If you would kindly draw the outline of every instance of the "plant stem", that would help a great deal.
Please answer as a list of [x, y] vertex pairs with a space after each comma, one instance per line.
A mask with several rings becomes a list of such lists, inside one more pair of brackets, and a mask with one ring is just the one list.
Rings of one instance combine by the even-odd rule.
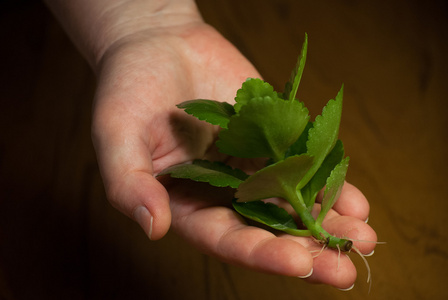
[[317, 225], [315, 220], [306, 206], [303, 199], [302, 195], [300, 191], [296, 191], [295, 193], [289, 193], [288, 201], [299, 216], [301, 220], [306, 227], [310, 232], [312, 236], [319, 240], [323, 240], [329, 237], [331, 235], [325, 231], [320, 225]]
[[305, 230], [297, 229], [291, 229], [287, 228], [289, 229], [283, 229], [284, 232], [289, 234], [292, 235], [297, 236], [308, 237], [312, 235], [311, 231], [304, 229]]
[[331, 248], [338, 248], [344, 251], [349, 251], [352, 247], [352, 241], [335, 237], [330, 234], [325, 230], [323, 228], [319, 222], [318, 224], [307, 208], [305, 204], [300, 189], [295, 192], [286, 192], [289, 196], [287, 200], [298, 214], [301, 220], [308, 230], [311, 235], [318, 240], [325, 244]]

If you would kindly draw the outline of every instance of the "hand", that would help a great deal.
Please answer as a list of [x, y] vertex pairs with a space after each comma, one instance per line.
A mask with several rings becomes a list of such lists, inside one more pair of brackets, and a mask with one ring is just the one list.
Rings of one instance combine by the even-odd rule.
[[[164, 236], [171, 224], [176, 232], [201, 251], [227, 262], [255, 270], [291, 276], [306, 276], [313, 272], [307, 281], [324, 283], [343, 288], [351, 286], [356, 276], [356, 269], [346, 256], [342, 255], [339, 262], [337, 251], [325, 251], [315, 258], [322, 247], [309, 238], [276, 235], [266, 230], [250, 226], [229, 207], [231, 196], [205, 184], [197, 184], [181, 180], [162, 179], [163, 184], [154, 176], [166, 167], [198, 158], [218, 158], [213, 143], [218, 129], [183, 113], [174, 105], [186, 100], [201, 98], [232, 102], [236, 91], [247, 77], [260, 77], [251, 64], [231, 45], [214, 30], [201, 22], [194, 22], [187, 26], [144, 32], [129, 37], [112, 47], [103, 58], [94, 112], [93, 136], [108, 197], [115, 207], [139, 223], [151, 239], [155, 240]], [[362, 240], [376, 240], [375, 232], [362, 221], [367, 218], [369, 209], [367, 201], [355, 187], [346, 184], [340, 199], [326, 219], [324, 226], [334, 234]], [[354, 243], [364, 254], [373, 251], [374, 243]]]

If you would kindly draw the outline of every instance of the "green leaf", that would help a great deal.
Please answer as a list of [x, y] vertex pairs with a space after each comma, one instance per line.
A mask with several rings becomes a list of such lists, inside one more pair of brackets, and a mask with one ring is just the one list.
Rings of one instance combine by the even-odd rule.
[[245, 158], [252, 158], [261, 157], [272, 158], [276, 161], [283, 159], [286, 151], [299, 137], [309, 120], [308, 110], [298, 101], [287, 101], [276, 98], [265, 97], [263, 98], [253, 99], [247, 102], [236, 115], [232, 116], [228, 125], [228, 129], [222, 130], [219, 135], [219, 139], [216, 144], [221, 152], [233, 156]]
[[246, 202], [271, 198], [276, 197], [280, 197], [288, 200], [292, 193], [296, 194], [296, 188], [303, 177], [313, 165], [313, 160], [310, 156], [304, 155], [292, 156], [262, 169], [252, 175], [240, 185], [235, 195], [239, 202]]
[[270, 227], [275, 229], [284, 231], [293, 230], [297, 230], [297, 225], [294, 220], [292, 216], [285, 210], [272, 203], [265, 203], [262, 201], [257, 201], [242, 203], [236, 202], [238, 201], [233, 201], [233, 206], [237, 212], [249, 219], [253, 220], [266, 225]]
[[278, 93], [274, 91], [274, 88], [268, 83], [258, 78], [248, 78], [242, 85], [242, 86], [237, 92], [235, 99], [236, 103], [234, 106], [235, 111], [238, 113], [242, 107], [252, 100], [262, 99], [266, 98], [273, 99], [277, 99]]
[[327, 179], [330, 175], [333, 169], [340, 163], [344, 156], [344, 149], [342, 141], [338, 140], [332, 150], [329, 154], [325, 159], [320, 167], [312, 178], [305, 187], [301, 190], [305, 203], [308, 208], [312, 207], [319, 192], [325, 185]]
[[212, 100], [200, 99], [195, 100], [191, 100], [180, 103], [177, 107], [185, 110], [189, 114], [194, 116], [200, 120], [203, 120], [214, 125], [217, 125], [223, 128], [227, 128], [227, 125], [231, 116], [235, 114], [233, 106], [225, 102], [220, 102]]
[[297, 63], [294, 70], [292, 71], [291, 76], [289, 81], [285, 86], [284, 95], [284, 99], [295, 100], [298, 88], [298, 87], [300, 83], [304, 68], [306, 60], [308, 43], [308, 38], [307, 34], [305, 34], [305, 38], [300, 55], [299, 56]]
[[239, 169], [234, 169], [220, 162], [213, 162], [205, 160], [196, 160], [191, 164], [181, 164], [170, 167], [162, 171], [159, 175], [169, 175], [174, 178], [190, 179], [195, 181], [206, 182], [217, 187], [229, 187], [236, 188], [249, 176]]
[[316, 224], [320, 225], [323, 221], [325, 216], [340, 196], [341, 191], [344, 184], [347, 171], [348, 168], [349, 158], [347, 157], [339, 163], [334, 169], [331, 173], [327, 180], [320, 213], [316, 219]]
[[308, 135], [308, 140], [306, 144], [307, 148], [307, 154], [314, 157], [315, 163], [303, 180], [303, 185], [305, 185], [314, 175], [326, 157], [330, 152], [338, 139], [339, 127], [341, 118], [342, 110], [343, 90], [343, 86], [342, 86], [335, 100], [330, 100], [324, 108], [321, 115], [317, 116], [313, 124], [313, 128], [310, 129]]

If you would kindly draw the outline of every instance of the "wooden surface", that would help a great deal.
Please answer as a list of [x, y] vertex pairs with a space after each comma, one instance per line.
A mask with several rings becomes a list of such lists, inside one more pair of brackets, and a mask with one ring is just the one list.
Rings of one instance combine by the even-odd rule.
[[448, 115], [448, 8], [444, 1], [319, 1], [199, 0], [199, 4], [206, 20], [215, 26], [255, 64], [266, 80], [281, 88], [294, 64], [305, 32], [309, 34], [309, 55], [299, 94], [314, 115], [345, 84], [344, 108], [341, 136], [351, 161], [348, 178], [367, 195], [371, 203], [370, 224], [378, 231], [379, 240], [388, 242], [378, 246], [374, 255], [368, 259], [372, 267], [373, 285], [369, 296], [365, 268], [359, 258], [352, 256], [360, 273], [355, 288], [349, 292], [342, 292], [330, 287], [307, 284], [298, 279], [260, 274], [227, 265], [200, 254], [171, 233], [159, 242], [149, 242], [138, 226], [111, 208], [105, 198], [90, 138], [90, 108], [95, 82], [88, 67], [40, 1], [8, 1], [0, 3], [0, 55], [0, 299], [258, 299], [447, 299], [448, 293], [445, 285], [448, 278], [448, 236], [446, 223], [448, 210]]

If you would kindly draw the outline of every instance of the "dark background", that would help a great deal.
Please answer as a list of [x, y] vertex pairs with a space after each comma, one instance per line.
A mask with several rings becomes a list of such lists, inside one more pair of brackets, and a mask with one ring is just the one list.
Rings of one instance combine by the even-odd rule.
[[225, 35], [254, 63], [266, 80], [281, 89], [295, 63], [305, 32], [309, 35], [308, 61], [298, 94], [315, 116], [345, 83], [343, 122], [341, 128], [341, 136], [351, 161], [348, 178], [367, 195], [371, 203], [370, 224], [378, 231], [379, 240], [388, 242], [378, 246], [374, 255], [368, 258], [372, 268], [373, 286], [369, 296], [365, 268], [360, 259], [352, 256], [360, 272], [354, 290], [344, 293], [330, 287], [307, 284], [298, 279], [256, 273], [223, 264], [198, 252], [171, 233], [159, 242], [150, 242], [137, 225], [114, 210], [106, 201], [90, 137], [90, 116], [95, 80], [89, 68], [41, 1], [18, 1], [0, 1], [0, 299], [279, 299], [446, 299], [448, 295], [448, 233], [446, 223], [448, 208], [448, 123], [447, 119], [448, 97], [448, 6], [445, 1], [358, 1], [236, 0], [198, 1], [205, 19]]

